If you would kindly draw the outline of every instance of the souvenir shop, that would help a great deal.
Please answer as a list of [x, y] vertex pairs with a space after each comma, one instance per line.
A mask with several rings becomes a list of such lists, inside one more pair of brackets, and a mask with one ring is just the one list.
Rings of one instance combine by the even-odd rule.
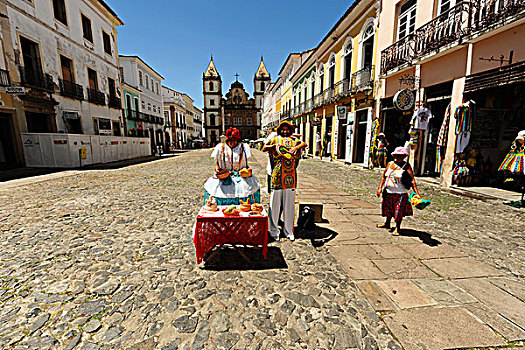
[[440, 135], [440, 131], [448, 127], [450, 115], [450, 106], [452, 91], [453, 81], [430, 86], [424, 88], [424, 103], [420, 108], [428, 108], [427, 123], [418, 123], [421, 128], [419, 131], [420, 135], [419, 139], [418, 150], [419, 160], [417, 169], [419, 174], [423, 176], [439, 177], [441, 172], [441, 160], [444, 156], [447, 142], [445, 135]]
[[[525, 97], [523, 93], [525, 87], [525, 83], [516, 83], [487, 89], [467, 81], [465, 88], [464, 99], [465, 103], [456, 110], [453, 116], [456, 120], [456, 139], [453, 175], [453, 183], [459, 186], [486, 186], [502, 188], [514, 191], [520, 191], [525, 182], [525, 175], [523, 167], [523, 137], [517, 135], [524, 135], [521, 131], [525, 130]], [[507, 156], [521, 150], [519, 158]]]
[[397, 147], [404, 146], [406, 142], [409, 138], [408, 133], [410, 129], [410, 123], [413, 113], [413, 109], [406, 111], [401, 111], [394, 106], [393, 97], [385, 98], [380, 101], [380, 121], [381, 119], [380, 129], [383, 132], [388, 143], [388, 150], [391, 151], [387, 153], [390, 161], [391, 157], [389, 153]]

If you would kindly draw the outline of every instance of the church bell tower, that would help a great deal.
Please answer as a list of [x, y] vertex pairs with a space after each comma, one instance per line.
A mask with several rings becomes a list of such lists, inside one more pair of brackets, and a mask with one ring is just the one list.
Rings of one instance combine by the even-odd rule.
[[254, 95], [256, 106], [259, 110], [257, 114], [257, 125], [260, 129], [262, 123], [263, 96], [266, 89], [269, 85], [271, 81], [271, 78], [264, 63], [262, 55], [261, 60], [258, 68], [256, 72], [254, 78]]
[[213, 61], [213, 57], [212, 56], [210, 62], [206, 70], [203, 74], [203, 84], [204, 106], [204, 114], [206, 141], [210, 144], [219, 142], [222, 129], [221, 101], [222, 97], [222, 81]]

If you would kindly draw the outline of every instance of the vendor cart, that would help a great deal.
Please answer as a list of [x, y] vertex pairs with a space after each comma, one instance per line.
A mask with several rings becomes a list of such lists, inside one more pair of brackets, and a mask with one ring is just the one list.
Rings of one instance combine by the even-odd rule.
[[252, 215], [248, 212], [242, 212], [237, 216], [225, 216], [222, 209], [228, 208], [225, 206], [218, 206], [219, 210], [214, 212], [206, 210], [202, 207], [197, 216], [193, 238], [196, 251], [197, 263], [201, 263], [207, 253], [212, 252], [207, 256], [206, 260], [210, 260], [219, 250], [222, 246], [227, 245], [232, 246], [243, 258], [249, 262], [248, 258], [238, 247], [251, 246], [262, 247], [262, 256], [266, 259], [268, 247], [268, 217], [266, 211], [263, 210], [259, 215]]

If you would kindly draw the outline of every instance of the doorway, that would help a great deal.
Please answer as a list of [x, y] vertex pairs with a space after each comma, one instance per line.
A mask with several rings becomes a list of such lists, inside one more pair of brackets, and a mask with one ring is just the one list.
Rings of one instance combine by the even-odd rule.
[[347, 127], [346, 120], [339, 120], [338, 123], [339, 124], [338, 131], [338, 143], [337, 158], [340, 159], [346, 159], [346, 143]]
[[356, 112], [356, 126], [355, 149], [355, 154], [354, 163], [364, 163], [364, 154], [366, 143], [367, 120], [368, 114], [368, 110], [361, 110]]
[[0, 113], [0, 169], [5, 169], [14, 167], [16, 164], [15, 149], [13, 133], [14, 129], [12, 123], [11, 114], [4, 113]]

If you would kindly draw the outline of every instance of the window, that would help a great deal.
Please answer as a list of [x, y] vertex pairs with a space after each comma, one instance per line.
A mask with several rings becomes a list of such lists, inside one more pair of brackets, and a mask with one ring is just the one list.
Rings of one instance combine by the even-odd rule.
[[139, 101], [137, 97], [134, 97], [134, 101], [135, 111], [139, 111]]
[[142, 86], [143, 86], [143, 75], [142, 71], [139, 70], [139, 85]]
[[56, 19], [62, 23], [67, 26], [67, 22], [66, 9], [64, 0], [53, 0], [53, 7], [54, 15], [55, 19]]
[[352, 58], [353, 50], [352, 41], [350, 40], [346, 46], [343, 53], [344, 57], [344, 79], [348, 81], [350, 80], [351, 74]]
[[89, 89], [94, 90], [98, 90], [98, 83], [97, 72], [92, 69], [88, 68], [88, 85]]
[[246, 120], [246, 124], [247, 126], [251, 126], [252, 124], [252, 119], [251, 117], [247, 117]]
[[263, 82], [261, 82], [260, 87], [261, 91], [264, 91], [265, 89], [265, 83]]
[[417, 4], [417, 0], [408, 0], [400, 7], [398, 17], [398, 40], [401, 39], [414, 32], [415, 28], [416, 12]]
[[111, 40], [109, 34], [105, 33], [107, 32], [102, 31], [102, 35], [103, 41], [104, 50], [107, 54], [112, 55]]
[[145, 74], [146, 88], [149, 89], [149, 77], [146, 75]]
[[320, 87], [319, 91], [321, 94], [324, 90], [324, 65], [322, 65], [320, 69], [319, 76], [319, 87]]
[[60, 59], [62, 74], [62, 79], [65, 81], [74, 83], [73, 67], [72, 60], [64, 56], [60, 55]]
[[141, 101], [141, 110], [145, 110], [145, 102], [143, 101]]
[[120, 77], [120, 82], [124, 82], [124, 71], [123, 67], [119, 67]]
[[151, 111], [152, 107], [151, 109], [151, 105], [152, 104], [148, 103], [148, 111]]
[[156, 93], [159, 94], [159, 84], [157, 83], [155, 83], [156, 89]]
[[109, 96], [114, 98], [115, 96], [116, 98], [116, 89], [115, 80], [111, 78], [108, 77], [108, 84], [109, 92]]
[[153, 105], [153, 112], [157, 113], [156, 112], [156, 107], [157, 106]]
[[242, 118], [240, 117], [235, 117], [234, 120], [234, 125], [237, 126], [242, 126]]
[[214, 90], [214, 86], [213, 82], [209, 82], [209, 87], [210, 91], [213, 91]]
[[224, 122], [225, 120], [225, 126], [229, 126], [230, 125], [229, 120], [229, 118], [225, 118]]
[[212, 126], [216, 125], [215, 124], [215, 115], [213, 114], [211, 114], [209, 118], [210, 120], [208, 121], [210, 121], [209, 125]]
[[451, 8], [455, 6], [456, 2], [456, 0], [441, 0], [440, 3], [439, 10], [439, 14], [441, 14], [447, 11]]
[[210, 99], [210, 105], [213, 106], [215, 105], [215, 100], [214, 99]]
[[87, 40], [92, 43], [93, 43], [93, 37], [92, 33], [91, 20], [82, 14], [81, 17], [83, 33], [83, 38]]
[[26, 76], [26, 81], [37, 83], [41, 79], [42, 69], [39, 50], [38, 44], [30, 40], [20, 36], [20, 38], [22, 53], [24, 68], [24, 72]]

